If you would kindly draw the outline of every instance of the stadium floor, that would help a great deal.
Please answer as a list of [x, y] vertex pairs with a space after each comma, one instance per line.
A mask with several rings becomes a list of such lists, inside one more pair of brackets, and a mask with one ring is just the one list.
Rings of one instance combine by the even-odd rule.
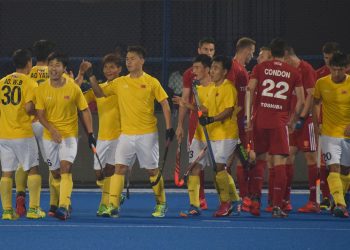
[[[209, 210], [203, 212], [202, 216], [197, 218], [183, 219], [178, 216], [180, 210], [188, 207], [188, 201], [187, 194], [183, 192], [172, 192], [168, 191], [167, 196], [169, 209], [166, 218], [157, 219], [150, 216], [154, 205], [154, 197], [150, 192], [136, 191], [132, 190], [130, 199], [125, 202], [120, 213], [120, 218], [115, 219], [107, 218], [99, 218], [95, 216], [100, 194], [95, 191], [74, 191], [72, 199], [73, 211], [71, 219], [67, 221], [62, 221], [49, 217], [39, 221], [35, 221], [23, 218], [16, 221], [0, 221], [0, 249], [126, 249], [220, 249], [324, 249], [347, 249], [349, 244], [350, 220], [332, 217], [329, 213], [315, 214], [298, 214], [294, 211], [308, 199], [305, 193], [293, 193], [292, 200], [294, 210], [287, 219], [273, 219], [269, 213], [262, 212], [262, 216], [258, 218], [253, 217], [249, 214], [243, 213], [238, 217], [213, 218], [212, 214], [217, 206], [217, 197], [211, 189], [207, 195]], [[45, 190], [42, 194], [42, 207], [47, 212], [49, 195]], [[263, 205], [266, 206], [266, 195], [263, 195]]]

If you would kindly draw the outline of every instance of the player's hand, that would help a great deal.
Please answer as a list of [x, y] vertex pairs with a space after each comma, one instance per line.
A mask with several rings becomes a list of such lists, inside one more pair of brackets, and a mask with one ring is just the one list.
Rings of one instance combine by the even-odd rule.
[[168, 128], [170, 129], [166, 129], [166, 140], [168, 140], [172, 141], [174, 137], [175, 133], [174, 129], [172, 128]]
[[350, 136], [350, 125], [348, 125], [345, 130], [344, 135], [348, 137]]
[[62, 137], [58, 130], [53, 128], [54, 129], [52, 129], [49, 131], [51, 135], [53, 141], [57, 143], [61, 143], [62, 141]]
[[88, 139], [89, 147], [92, 148], [92, 147], [96, 148], [96, 140], [93, 133], [89, 133], [88, 135]]
[[183, 131], [184, 133], [182, 126], [178, 126], [176, 130], [176, 136], [178, 143], [181, 143], [183, 138]]
[[88, 61], [85, 61], [83, 60], [79, 67], [79, 73], [80, 75], [84, 75], [90, 67], [91, 68], [92, 68], [92, 64]]
[[299, 118], [294, 127], [296, 129], [294, 130], [298, 130], [302, 129], [303, 126], [305, 122], [305, 118], [303, 117], [299, 117]]
[[199, 123], [203, 126], [205, 126], [214, 122], [214, 117], [210, 117], [203, 116], [199, 117]]

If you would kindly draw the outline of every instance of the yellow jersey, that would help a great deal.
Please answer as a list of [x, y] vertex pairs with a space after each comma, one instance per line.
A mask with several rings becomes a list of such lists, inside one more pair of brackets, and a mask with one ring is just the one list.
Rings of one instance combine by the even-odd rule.
[[[204, 105], [208, 110], [208, 116], [212, 117], [217, 115], [221, 113], [228, 108], [237, 107], [237, 91], [231, 81], [226, 79], [221, 85], [212, 87], [208, 93], [208, 97]], [[215, 122], [207, 126], [209, 136], [210, 140], [219, 140], [234, 139], [238, 139], [238, 129], [236, 113], [234, 111], [231, 117], [219, 122]]]
[[[207, 101], [208, 95], [210, 91], [215, 85], [214, 83], [210, 83], [210, 84], [206, 86], [202, 86], [202, 85], [197, 86], [197, 90], [200, 103], [203, 104]], [[201, 141], [205, 141], [205, 138], [202, 126], [198, 123], [197, 124], [195, 132], [194, 137], [194, 138]]]
[[[77, 137], [78, 133], [78, 118], [77, 109], [84, 110], [88, 108], [87, 103], [81, 90], [72, 78], [66, 79], [66, 83], [62, 87], [56, 88], [53, 87], [50, 82], [50, 79], [41, 84], [36, 90], [36, 110], [45, 110], [46, 119], [58, 130], [63, 138], [73, 137]], [[51, 135], [45, 127], [43, 136], [45, 139], [52, 140]]]
[[[120, 114], [119, 110], [118, 97], [117, 95], [106, 97], [96, 98], [91, 88], [84, 95], [88, 104], [91, 102], [96, 101], [98, 111], [99, 123], [98, 140], [112, 140], [117, 139], [120, 135], [121, 131], [120, 120]], [[103, 89], [110, 83], [106, 82], [98, 85]]]
[[146, 73], [144, 73], [139, 78], [131, 78], [130, 75], [124, 76], [117, 78], [105, 87], [103, 89], [105, 96], [118, 95], [118, 99], [121, 119], [121, 131], [123, 134], [134, 135], [139, 135], [157, 132], [157, 120], [154, 114], [154, 102], [156, 99], [159, 103], [168, 97], [158, 80]]
[[0, 106], [0, 139], [12, 139], [29, 138], [34, 136], [31, 125], [31, 117], [27, 113], [25, 109], [25, 104], [29, 102], [34, 102], [34, 98], [35, 88], [39, 85], [34, 81], [27, 75], [15, 72], [5, 77], [0, 80], [0, 97], [1, 101]]
[[31, 78], [37, 82], [39, 84], [40, 84], [49, 79], [48, 66], [41, 66], [35, 65], [37, 66], [33, 66], [29, 74], [30, 78]]
[[342, 83], [337, 83], [333, 82], [330, 75], [324, 77], [319, 79], [316, 83], [314, 93], [314, 97], [317, 99], [321, 99], [322, 103], [322, 129], [321, 134], [332, 137], [341, 138], [350, 138], [344, 135], [345, 129], [350, 123], [350, 77], [348, 74], [345, 79]]

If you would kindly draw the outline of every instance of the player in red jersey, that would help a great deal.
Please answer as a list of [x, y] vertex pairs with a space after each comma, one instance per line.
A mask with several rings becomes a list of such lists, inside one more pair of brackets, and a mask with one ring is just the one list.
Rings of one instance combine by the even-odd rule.
[[[304, 93], [299, 72], [296, 69], [284, 62], [284, 51], [287, 46], [284, 40], [277, 38], [270, 43], [271, 52], [273, 60], [264, 62], [255, 66], [249, 82], [247, 91], [250, 91], [250, 96], [255, 96], [255, 116], [253, 119], [253, 134], [257, 159], [266, 161], [268, 152], [271, 156], [271, 162], [275, 172], [272, 217], [285, 217], [288, 215], [281, 209], [286, 185], [286, 170], [287, 156], [289, 155], [288, 124], [293, 124], [297, 119], [289, 116], [291, 103], [292, 92], [295, 91], [297, 98], [295, 111], [298, 115], [304, 102]], [[248, 105], [251, 105], [251, 100], [247, 99]]]
[[[283, 209], [288, 210], [293, 210], [290, 201], [291, 186], [294, 173], [294, 169], [295, 155], [299, 150], [304, 152], [304, 154], [308, 168], [308, 177], [310, 194], [309, 197], [309, 201], [302, 207], [298, 209], [298, 212], [307, 213], [316, 213], [320, 212], [319, 206], [316, 202], [316, 184], [318, 173], [316, 158], [317, 157], [316, 152], [317, 143], [312, 116], [312, 94], [316, 80], [316, 73], [310, 64], [305, 61], [298, 58], [293, 48], [292, 47], [288, 47], [285, 52], [285, 61], [290, 65], [294, 67], [299, 71], [303, 85], [305, 97], [305, 104], [299, 116], [299, 118], [295, 128], [291, 128], [289, 137], [290, 143], [290, 154], [287, 161], [287, 184], [286, 193], [284, 199], [285, 203]], [[292, 104], [292, 114], [294, 111], [294, 107], [296, 99], [293, 95]]]
[[325, 64], [323, 66], [316, 70], [317, 75], [317, 79], [321, 78], [330, 74], [329, 66], [329, 62], [335, 52], [340, 51], [340, 47], [338, 43], [334, 42], [326, 42], [322, 48], [323, 57]]
[[[184, 72], [183, 77], [183, 84], [182, 97], [185, 103], [191, 103], [193, 98], [192, 89], [192, 84], [195, 76], [193, 72], [193, 68], [191, 67]], [[199, 55], [202, 54], [206, 54], [212, 58], [215, 53], [215, 41], [211, 38], [205, 38], [199, 41], [199, 42], [197, 51]], [[184, 136], [183, 123], [184, 125], [184, 119], [188, 110], [186, 107], [179, 107], [179, 112], [178, 123], [176, 133], [176, 138], [180, 144]], [[194, 112], [190, 111], [189, 117], [188, 128], [188, 149], [192, 141], [198, 120], [197, 116]], [[207, 208], [207, 203], [205, 198], [204, 189], [204, 172], [202, 169], [200, 176], [200, 205], [201, 209], [206, 210]]]
[[[245, 131], [245, 117], [244, 106], [246, 90], [247, 85], [249, 80], [249, 76], [248, 72], [245, 67], [249, 63], [253, 57], [254, 52], [256, 43], [253, 39], [246, 37], [242, 37], [237, 41], [236, 46], [236, 52], [234, 57], [232, 60], [232, 67], [227, 75], [227, 79], [233, 82], [236, 88], [238, 95], [238, 110], [240, 110], [237, 115], [237, 120], [239, 131], [239, 139], [245, 147], [248, 143], [248, 135]], [[248, 212], [250, 211], [251, 202], [250, 195], [250, 178], [252, 173], [244, 168], [241, 162], [238, 161], [236, 171], [239, 188], [239, 194], [242, 199], [242, 210]], [[258, 169], [263, 171], [265, 164], [261, 164], [261, 162], [257, 162], [257, 167], [254, 167], [254, 171]]]

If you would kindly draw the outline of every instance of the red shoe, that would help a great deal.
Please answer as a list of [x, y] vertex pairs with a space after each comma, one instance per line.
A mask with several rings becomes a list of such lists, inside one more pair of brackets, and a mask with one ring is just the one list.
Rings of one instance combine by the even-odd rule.
[[216, 217], [222, 217], [229, 216], [232, 211], [232, 206], [231, 202], [221, 202], [221, 203], [218, 209], [214, 214], [213, 216]]
[[25, 215], [26, 215], [25, 197], [25, 193], [23, 192], [18, 192], [16, 198], [16, 213], [21, 217]]
[[208, 208], [206, 199], [204, 198], [205, 199], [200, 199], [200, 206], [201, 210], [207, 210]]
[[268, 204], [268, 205], [265, 209], [266, 212], [272, 213], [273, 209], [273, 206], [270, 204]]
[[291, 201], [287, 201], [283, 200], [282, 210], [285, 212], [289, 212], [293, 210], [292, 206], [290, 202]]
[[298, 209], [298, 212], [303, 213], [320, 213], [320, 208], [318, 204], [314, 202], [310, 201], [308, 201], [304, 206]]
[[260, 216], [260, 204], [259, 200], [255, 199], [253, 200], [251, 200], [250, 213], [254, 216]]
[[242, 201], [242, 206], [241, 210], [245, 212], [250, 212], [250, 208], [252, 203], [252, 200], [247, 196], [245, 196]]

